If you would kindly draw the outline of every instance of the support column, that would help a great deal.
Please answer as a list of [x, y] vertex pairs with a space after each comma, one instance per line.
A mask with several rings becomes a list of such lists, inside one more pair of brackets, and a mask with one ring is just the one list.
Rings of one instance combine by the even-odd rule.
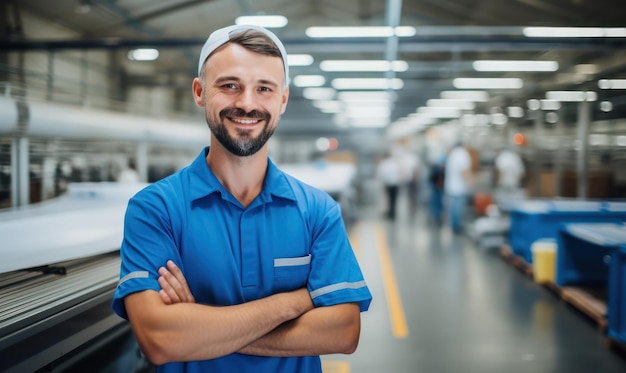
[[29, 156], [29, 139], [23, 136], [13, 138], [11, 146], [11, 203], [12, 207], [25, 206], [29, 204], [30, 198]]
[[148, 180], [148, 152], [149, 148], [148, 144], [144, 143], [145, 142], [140, 142], [137, 147], [136, 154], [136, 159], [137, 171], [140, 177], [140, 181], [145, 182]]
[[[564, 147], [560, 146], [556, 149], [554, 170], [555, 174], [555, 188], [554, 192], [556, 197], [562, 197], [562, 193], [563, 165], [565, 159], [564, 155], [566, 150]], [[558, 116], [559, 114], [556, 130], [556, 134], [557, 138], [562, 139], [564, 135], [564, 128], [565, 124], [562, 118], [560, 111], [557, 111]]]
[[542, 150], [540, 144], [543, 138], [543, 112], [539, 109], [534, 111], [535, 118], [534, 119], [534, 132], [533, 139], [534, 149], [532, 157], [532, 165], [534, 177], [533, 188], [533, 195], [537, 197], [541, 197], [541, 172], [542, 170], [541, 153]]
[[588, 185], [588, 136], [591, 113], [591, 105], [586, 99], [578, 104], [578, 128], [577, 132], [579, 143], [579, 148], [577, 160], [577, 168], [578, 180], [577, 197], [580, 199], [584, 199], [587, 197]]

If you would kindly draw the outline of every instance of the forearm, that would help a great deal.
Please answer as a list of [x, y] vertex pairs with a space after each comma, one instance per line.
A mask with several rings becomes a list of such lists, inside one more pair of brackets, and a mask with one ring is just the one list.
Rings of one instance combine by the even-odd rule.
[[303, 356], [342, 353], [350, 354], [356, 349], [360, 333], [360, 313], [358, 304], [349, 303], [333, 306], [316, 308], [304, 314], [298, 318], [284, 323], [277, 328], [238, 351], [245, 354], [264, 356]]
[[273, 330], [278, 326], [297, 317], [312, 308], [311, 300], [305, 288], [294, 292], [278, 294], [267, 298], [234, 306], [218, 307], [188, 303], [164, 305], [157, 292], [148, 291], [127, 296], [126, 304], [130, 320], [139, 343], [144, 352], [153, 363], [160, 364], [172, 361], [185, 361], [211, 359], [235, 352]]

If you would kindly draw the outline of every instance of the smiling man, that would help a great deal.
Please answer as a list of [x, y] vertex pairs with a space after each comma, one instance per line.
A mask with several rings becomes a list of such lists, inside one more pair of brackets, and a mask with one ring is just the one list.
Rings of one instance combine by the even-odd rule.
[[129, 320], [142, 351], [163, 372], [321, 372], [320, 354], [351, 353], [357, 348], [360, 332], [360, 312], [368, 309], [372, 297], [348, 241], [339, 205], [326, 193], [307, 185], [280, 171], [268, 157], [267, 143], [286, 108], [289, 94], [287, 54], [280, 40], [268, 30], [254, 26], [231, 26], [212, 33], [201, 51], [198, 74], [192, 86], [195, 103], [204, 109], [211, 136], [210, 147], [205, 147], [191, 165], [141, 191], [130, 200], [126, 213], [124, 238], [121, 249], [121, 277], [113, 301], [113, 308], [117, 314]]

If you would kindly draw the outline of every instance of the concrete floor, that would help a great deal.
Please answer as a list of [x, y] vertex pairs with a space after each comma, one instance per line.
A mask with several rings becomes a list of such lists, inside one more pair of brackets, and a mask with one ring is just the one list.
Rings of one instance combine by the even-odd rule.
[[[393, 222], [382, 219], [381, 209], [376, 207], [358, 215], [362, 218], [350, 228], [351, 239], [374, 298], [371, 309], [362, 315], [362, 334], [358, 350], [352, 355], [333, 355], [323, 357], [325, 373], [376, 373], [383, 372], [406, 373], [430, 373], [453, 372], [474, 373], [585, 372], [626, 373], [626, 357], [606, 348], [606, 338], [586, 316], [562, 301], [547, 289], [535, 283], [502, 259], [497, 250], [480, 250], [467, 235], [452, 234], [448, 227], [428, 223], [423, 207], [413, 214], [400, 210], [398, 219]], [[390, 259], [391, 267], [386, 267], [385, 261]]]

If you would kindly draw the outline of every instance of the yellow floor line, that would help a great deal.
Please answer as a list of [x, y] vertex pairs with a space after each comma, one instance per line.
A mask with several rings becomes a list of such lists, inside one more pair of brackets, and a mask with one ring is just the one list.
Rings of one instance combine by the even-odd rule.
[[392, 333], [395, 338], [406, 338], [409, 332], [404, 311], [390, 254], [384, 227], [380, 224], [376, 224], [375, 230], [376, 234], [376, 240], [379, 256], [382, 276], [390, 317]]
[[348, 234], [349, 237], [348, 237], [352, 247], [354, 253], [358, 261], [360, 260], [360, 246], [359, 233], [361, 225], [360, 223], [356, 223], [350, 230]]
[[322, 369], [323, 373], [350, 373], [350, 366], [349, 362], [343, 361], [332, 361], [326, 360], [328, 361], [322, 361]]

